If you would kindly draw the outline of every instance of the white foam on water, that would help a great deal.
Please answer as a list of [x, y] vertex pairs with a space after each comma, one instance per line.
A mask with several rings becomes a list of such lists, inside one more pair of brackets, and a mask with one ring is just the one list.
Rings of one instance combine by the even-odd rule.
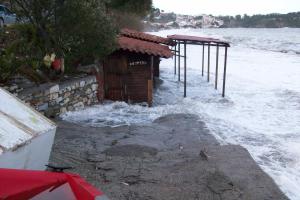
[[[109, 102], [86, 109], [82, 111], [70, 112], [62, 116], [64, 120], [95, 126], [117, 126], [121, 125], [150, 123], [157, 118], [166, 114], [179, 113], [190, 113], [198, 115], [205, 122], [211, 131], [221, 143], [230, 143], [242, 145], [246, 148], [257, 162], [275, 181], [291, 200], [300, 200], [300, 60], [300, 56], [296, 52], [300, 52], [300, 29], [212, 29], [190, 30], [184, 29], [182, 30], [174, 30], [162, 31], [156, 34], [164, 36], [177, 33], [184, 34], [215, 37], [228, 40], [233, 43], [229, 50], [226, 98], [222, 98], [220, 89], [218, 91], [214, 90], [214, 73], [215, 60], [214, 48], [212, 48], [211, 69], [211, 83], [206, 83], [206, 77], [201, 77], [201, 47], [188, 46], [187, 98], [183, 99], [183, 84], [177, 82], [177, 78], [174, 74], [174, 59], [163, 60], [161, 64], [161, 78], [164, 82], [155, 90], [154, 107], [150, 108], [140, 105], [130, 105], [120, 102]], [[223, 70], [220, 70], [219, 87], [221, 88]], [[222, 69], [223, 50], [221, 51], [220, 64], [220, 69]]]

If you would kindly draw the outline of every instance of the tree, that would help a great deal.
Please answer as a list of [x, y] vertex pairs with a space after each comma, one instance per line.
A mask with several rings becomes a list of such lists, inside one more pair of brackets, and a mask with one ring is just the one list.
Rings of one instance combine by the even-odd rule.
[[152, 8], [152, 0], [111, 0], [107, 0], [106, 4], [107, 8], [115, 12], [116, 11], [124, 13], [129, 13], [144, 17], [148, 14], [149, 14]]
[[112, 17], [114, 19], [114, 23], [121, 29], [122, 28], [129, 28], [136, 29], [138, 30], [143, 28], [141, 22], [147, 15], [151, 13], [152, 5], [152, 0], [106, 0], [105, 4], [108, 12]]
[[[15, 9], [19, 16], [20, 16], [28, 21], [33, 29], [32, 36], [38, 40], [36, 43], [43, 53], [45, 55], [53, 52], [62, 57], [66, 57], [69, 64], [79, 59], [88, 58], [92, 60], [96, 58], [102, 58], [111, 53], [114, 49], [117, 31], [110, 18], [106, 13], [105, 5], [102, 1], [96, 0], [38, 0], [12, 0]], [[38, 59], [42, 59], [40, 55]]]

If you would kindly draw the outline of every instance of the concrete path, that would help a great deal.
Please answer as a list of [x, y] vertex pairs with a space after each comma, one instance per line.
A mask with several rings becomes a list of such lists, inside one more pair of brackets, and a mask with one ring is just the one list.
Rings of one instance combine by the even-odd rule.
[[153, 124], [145, 126], [126, 126], [114, 128], [107, 127], [101, 128], [86, 127], [61, 121], [57, 122], [59, 126], [51, 158], [53, 164], [72, 166], [76, 168], [72, 172], [78, 173], [94, 185], [104, 191], [111, 200], [241, 200], [284, 200], [288, 199], [278, 188], [272, 179], [259, 168], [246, 149], [235, 145], [229, 145], [221, 146], [206, 128], [205, 124], [193, 115], [178, 114], [176, 115], [169, 115], [156, 120]]

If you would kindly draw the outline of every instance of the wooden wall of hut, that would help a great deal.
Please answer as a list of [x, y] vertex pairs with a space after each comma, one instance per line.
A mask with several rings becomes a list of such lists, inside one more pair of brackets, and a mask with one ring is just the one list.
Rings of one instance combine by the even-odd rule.
[[[104, 78], [105, 98], [110, 100], [117, 101], [125, 101], [131, 103], [148, 102], [148, 104], [152, 104], [152, 88], [149, 88], [149, 82], [150, 80], [152, 85], [153, 75], [153, 65], [152, 61], [151, 56], [145, 54], [141, 54], [125, 51], [118, 51], [107, 57], [107, 58], [104, 62], [103, 68], [104, 70]], [[151, 90], [151, 94], [149, 94], [149, 90]]]

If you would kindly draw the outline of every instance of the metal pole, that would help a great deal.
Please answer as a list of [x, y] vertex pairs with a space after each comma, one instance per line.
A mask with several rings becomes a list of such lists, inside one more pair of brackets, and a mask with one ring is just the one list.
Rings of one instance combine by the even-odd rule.
[[210, 44], [208, 44], [208, 65], [207, 78], [208, 83], [210, 80]]
[[229, 47], [225, 47], [225, 52], [224, 67], [223, 82], [223, 88], [222, 97], [225, 97], [225, 89], [226, 79], [226, 75], [227, 61], [227, 48]]
[[219, 47], [217, 44], [216, 55], [216, 65], [215, 80], [215, 88], [217, 91], [218, 85], [218, 71], [219, 57]]
[[188, 96], [186, 94], [186, 85], [187, 71], [186, 72], [187, 65], [186, 58], [187, 60], [186, 53], [186, 42], [184, 42], [184, 97]]
[[[176, 76], [176, 71], [177, 63], [176, 65], [177, 57], [177, 43], [175, 46], [175, 50], [174, 63], [174, 73]], [[176, 41], [175, 40], [175, 42], [176, 42]]]
[[179, 44], [178, 49], [178, 80], [180, 83], [180, 69], [181, 65], [180, 67], [181, 63], [181, 53], [180, 46], [181, 46], [179, 41], [178, 46]]
[[205, 60], [204, 62], [205, 56], [205, 46], [203, 43], [202, 56], [202, 76], [204, 76], [204, 64]]

